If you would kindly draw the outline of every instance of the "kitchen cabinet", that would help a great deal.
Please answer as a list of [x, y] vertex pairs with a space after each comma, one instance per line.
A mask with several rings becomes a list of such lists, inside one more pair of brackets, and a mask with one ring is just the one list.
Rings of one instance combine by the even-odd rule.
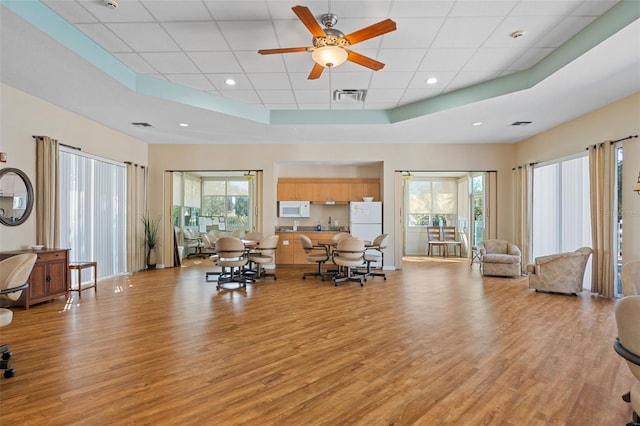
[[318, 203], [332, 202], [345, 204], [351, 201], [363, 201], [363, 197], [374, 197], [375, 201], [381, 201], [379, 179], [373, 178], [279, 178], [277, 186], [277, 201], [310, 201]]
[[349, 183], [349, 201], [363, 201], [363, 197], [372, 197], [375, 199], [372, 201], [380, 201], [380, 186], [378, 182], [373, 183], [371, 182], [357, 182], [355, 183]]
[[277, 201], [311, 201], [313, 194], [313, 184], [306, 182], [278, 182], [277, 189]]
[[315, 246], [319, 240], [328, 240], [332, 239], [336, 232], [280, 232], [276, 233], [279, 237], [278, 248], [276, 252], [276, 265], [312, 265], [316, 263], [308, 261], [300, 239], [300, 235], [303, 234], [309, 237]]
[[313, 185], [313, 197], [310, 201], [317, 202], [349, 202], [349, 186], [341, 182], [330, 182], [328, 183], [317, 183]]
[[294, 247], [294, 239], [298, 239], [297, 233], [285, 232], [283, 233], [276, 233], [279, 237], [278, 245], [275, 256], [276, 260], [276, 264], [287, 265], [294, 264], [294, 257], [293, 253]]
[[68, 267], [69, 257], [68, 255], [69, 249], [46, 249], [36, 252], [29, 250], [13, 251], [0, 253], [0, 259], [4, 259], [18, 254], [27, 253], [37, 253], [37, 259], [28, 280], [29, 287], [24, 291], [16, 304], [23, 304], [24, 308], [28, 309], [30, 305], [54, 299], [60, 297], [68, 295], [69, 270]]

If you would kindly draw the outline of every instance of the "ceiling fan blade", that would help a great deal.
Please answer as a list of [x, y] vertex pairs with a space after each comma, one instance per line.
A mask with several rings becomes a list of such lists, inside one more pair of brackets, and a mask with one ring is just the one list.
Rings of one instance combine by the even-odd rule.
[[363, 55], [349, 50], [347, 60], [363, 66], [371, 69], [377, 71], [383, 68], [385, 64]]
[[321, 75], [324, 69], [324, 67], [316, 63], [315, 63], [308, 77], [309, 81], [310, 80], [318, 79]]
[[389, 32], [396, 30], [396, 22], [390, 19], [386, 19], [370, 26], [356, 31], [343, 37], [352, 45]]
[[268, 49], [264, 49], [258, 50], [258, 53], [263, 55], [270, 54], [295, 53], [293, 52], [304, 52], [308, 51], [308, 47], [294, 47], [292, 48], [284, 48]]
[[326, 36], [324, 31], [311, 12], [307, 7], [298, 5], [291, 8], [294, 12], [311, 33], [315, 37], [322, 37]]

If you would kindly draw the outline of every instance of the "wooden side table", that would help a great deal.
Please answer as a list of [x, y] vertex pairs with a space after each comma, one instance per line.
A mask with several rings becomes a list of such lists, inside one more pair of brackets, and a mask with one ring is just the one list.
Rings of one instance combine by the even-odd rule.
[[[69, 282], [69, 291], [77, 291], [79, 295], [80, 300], [82, 291], [87, 289], [94, 288], [94, 291], [97, 295], [97, 262], [91, 261], [78, 261], [69, 263], [70, 274], [71, 276], [71, 270], [77, 270], [78, 285], [77, 289], [72, 288], [72, 280], [70, 275]], [[82, 269], [93, 268], [93, 282], [89, 285], [82, 287]]]

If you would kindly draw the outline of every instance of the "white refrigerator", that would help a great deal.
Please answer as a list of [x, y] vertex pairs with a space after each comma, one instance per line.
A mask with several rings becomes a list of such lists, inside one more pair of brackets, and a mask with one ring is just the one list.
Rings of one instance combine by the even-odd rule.
[[372, 242], [376, 237], [382, 234], [382, 202], [351, 202], [349, 218], [350, 222], [349, 229], [352, 236]]

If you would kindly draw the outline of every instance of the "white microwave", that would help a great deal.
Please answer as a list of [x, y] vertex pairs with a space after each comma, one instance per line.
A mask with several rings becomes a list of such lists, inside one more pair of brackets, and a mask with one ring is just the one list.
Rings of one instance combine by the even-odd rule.
[[279, 201], [279, 217], [310, 217], [310, 201]]

